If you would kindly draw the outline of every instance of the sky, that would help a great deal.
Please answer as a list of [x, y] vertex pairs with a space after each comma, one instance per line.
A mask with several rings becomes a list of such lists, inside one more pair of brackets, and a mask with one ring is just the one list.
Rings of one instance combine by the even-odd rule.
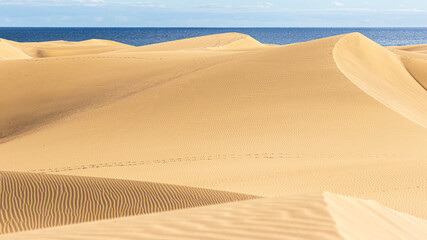
[[271, 0], [267, 1], [247, 0], [210, 0], [206, 1], [176, 0], [160, 0], [156, 1], [130, 0], [0, 0], [0, 27], [427, 27], [427, 0], [335, 0]]

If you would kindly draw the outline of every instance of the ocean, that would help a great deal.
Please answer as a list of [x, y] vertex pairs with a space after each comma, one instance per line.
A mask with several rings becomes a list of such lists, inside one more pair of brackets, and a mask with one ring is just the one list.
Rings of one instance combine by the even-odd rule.
[[336, 35], [354, 32], [359, 32], [370, 38], [383, 46], [402, 45], [427, 44], [427, 28], [18, 28], [12, 27], [10, 28], [0, 28], [0, 38], [22, 42], [34, 42], [60, 40], [73, 41], [80, 41], [90, 39], [106, 39], [136, 46], [140, 46], [150, 44], [206, 35], [231, 32], [237, 32], [249, 35], [263, 43], [270, 44], [279, 44], [281, 45], [307, 41]]

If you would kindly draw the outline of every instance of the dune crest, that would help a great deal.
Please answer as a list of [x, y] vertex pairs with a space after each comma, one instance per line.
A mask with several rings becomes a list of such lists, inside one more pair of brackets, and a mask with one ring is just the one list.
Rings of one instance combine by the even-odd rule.
[[400, 57], [402, 62], [408, 71], [418, 82], [421, 85], [427, 90], [427, 50], [427, 46], [421, 45], [423, 46], [415, 46], [408, 48], [392, 48], [391, 50]]
[[323, 195], [329, 211], [336, 224], [338, 231], [343, 238], [347, 240], [372, 240], [376, 239], [399, 240], [403, 239], [408, 240], [427, 239], [427, 221], [416, 217], [387, 208], [374, 201], [357, 199], [358, 198], [347, 197], [325, 192]]
[[78, 42], [57, 41], [53, 42], [31, 43], [19, 43], [16, 47], [20, 49], [26, 54], [34, 58], [61, 57], [72, 56], [85, 55], [100, 54], [115, 51], [122, 49], [134, 48], [135, 47], [113, 41], [94, 39], [89, 40]]
[[[411, 46], [407, 48], [383, 48], [360, 34], [349, 34], [282, 46], [265, 45], [244, 34], [227, 33], [138, 47], [134, 47], [103, 40], [76, 42], [57, 41], [40, 43], [18, 43], [6, 40], [0, 49], [10, 57], [0, 62], [0, 233], [10, 233], [0, 239], [98, 238], [193, 239], [293, 239], [358, 240], [388, 238], [425, 239], [425, 221], [391, 210], [386, 207], [427, 219], [426, 201], [427, 116], [423, 46]], [[383, 205], [347, 197], [342, 195], [374, 200]], [[23, 233], [15, 232], [48, 227], [55, 228]], [[29, 59], [11, 59], [21, 56], [20, 50]], [[80, 225], [56, 227], [76, 223]], [[129, 216], [133, 218], [110, 219]]]
[[0, 172], [0, 234], [16, 232], [98, 220], [143, 214], [229, 202], [256, 198], [255, 196], [204, 189], [166, 184], [109, 179], [26, 173]]
[[[252, 51], [217, 51], [205, 50], [128, 52], [10, 61], [2, 61], [0, 65], [0, 85], [0, 134], [3, 138], [0, 149], [0, 168], [7, 171], [25, 171], [158, 182], [244, 193], [261, 196], [290, 195], [312, 192], [332, 191], [340, 194], [373, 199], [389, 207], [421, 217], [427, 217], [427, 209], [419, 208], [420, 204], [427, 201], [425, 177], [427, 166], [423, 160], [427, 155], [427, 129], [384, 105], [356, 85], [338, 69], [333, 53], [338, 41], [352, 35], [345, 35], [277, 47], [262, 47]], [[221, 36], [203, 37], [200, 46], [215, 44], [218, 38], [241, 38], [232, 34]]]
[[411, 120], [427, 128], [427, 92], [410, 74], [400, 60], [391, 53], [391, 52], [362, 35], [358, 33], [354, 33], [346, 36], [339, 40], [334, 49], [333, 54], [338, 67], [349, 79], [364, 91], [382, 103]]
[[7, 41], [3, 39], [0, 39], [0, 60], [4, 60], [21, 59], [30, 59], [31, 57], [26, 54], [22, 51], [11, 44]]
[[236, 33], [223, 33], [225, 34], [220, 34], [205, 36], [173, 41], [149, 45], [138, 47], [134, 49], [119, 50], [115, 52], [129, 52], [152, 51], [168, 51], [191, 50], [199, 50], [203, 49], [212, 50], [251, 50], [265, 47], [265, 45], [261, 43], [249, 36], [244, 34]]
[[121, 239], [178, 239], [182, 240], [201, 239], [260, 239], [325, 240], [375, 240], [379, 239], [396, 240], [418, 240], [427, 238], [427, 222], [395, 211], [382, 206], [374, 202], [347, 197], [326, 192], [322, 194], [307, 194], [292, 196], [265, 198], [205, 207], [168, 212], [74, 225], [11, 235], [1, 237], [12, 240], [25, 239], [55, 239], [55, 236], [60, 236], [66, 239], [94, 239], [105, 240], [114, 238]]

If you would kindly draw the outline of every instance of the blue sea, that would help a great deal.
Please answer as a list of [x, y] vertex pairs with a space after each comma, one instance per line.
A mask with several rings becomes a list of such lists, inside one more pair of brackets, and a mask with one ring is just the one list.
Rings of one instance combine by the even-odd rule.
[[359, 32], [370, 38], [383, 46], [402, 45], [427, 44], [427, 28], [0, 28], [0, 38], [22, 42], [34, 42], [60, 40], [73, 41], [80, 41], [90, 39], [106, 39], [136, 46], [138, 46], [206, 35], [231, 32], [237, 32], [249, 35], [263, 43], [270, 44], [288, 44], [307, 41], [336, 35], [354, 32]]

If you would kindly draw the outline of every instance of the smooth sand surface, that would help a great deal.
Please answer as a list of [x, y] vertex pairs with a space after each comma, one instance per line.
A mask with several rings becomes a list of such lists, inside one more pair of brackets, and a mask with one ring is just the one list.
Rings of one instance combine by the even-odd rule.
[[31, 57], [27, 55], [22, 51], [18, 48], [11, 44], [11, 43], [12, 42], [1, 39], [0, 40], [0, 60], [22, 59], [27, 59], [31, 58]]
[[262, 44], [251, 37], [247, 35], [236, 33], [224, 33], [226, 34], [221, 34], [198, 37], [174, 41], [155, 44], [144, 46], [139, 47], [131, 49], [118, 50], [115, 52], [133, 52], [156, 51], [169, 51], [198, 50], [228, 50], [232, 51], [241, 50], [254, 50], [254, 49], [267, 47], [266, 45]]
[[410, 74], [427, 90], [427, 68], [425, 67], [427, 63], [427, 45], [416, 45], [418, 46], [398, 47], [392, 47], [390, 48], [401, 60]]
[[56, 41], [36, 43], [29, 42], [23, 43], [8, 41], [11, 45], [18, 49], [28, 56], [32, 58], [57, 57], [66, 56], [85, 55], [102, 53], [114, 51], [121, 49], [132, 48], [135, 47], [123, 44], [112, 41], [96, 39], [78, 42]]
[[[392, 47], [384, 48], [360, 34], [355, 33], [284, 46], [264, 45], [244, 34], [228, 33], [139, 47], [135, 47], [99, 40], [71, 43], [62, 41], [41, 43], [9, 43], [8, 48], [21, 50], [33, 58], [0, 60], [0, 110], [0, 170], [5, 171], [35, 173], [37, 177], [44, 174], [69, 175], [170, 184], [237, 193], [241, 196], [284, 197], [327, 191], [364, 199], [372, 199], [389, 208], [427, 219], [427, 147], [427, 108], [425, 46]], [[46, 51], [39, 58], [30, 48]], [[358, 216], [349, 204], [347, 216]], [[253, 238], [266, 239], [263, 232]], [[390, 221], [400, 221], [386, 214]], [[414, 217], [412, 222], [425, 223]], [[307, 228], [307, 237], [314, 233]], [[408, 229], [408, 233], [420, 231]], [[346, 239], [357, 239], [342, 235]]]
[[185, 239], [270, 239], [309, 240], [375, 240], [379, 239], [396, 240], [417, 240], [427, 238], [427, 221], [394, 211], [380, 205], [375, 202], [345, 197], [326, 192], [322, 194], [308, 194], [293, 196], [268, 198], [176, 211], [83, 224], [55, 228], [5, 236], [1, 239], [56, 239], [58, 235], [63, 239]]
[[411, 75], [399, 59], [391, 52], [379, 45], [371, 41], [362, 35], [353, 34], [340, 39], [334, 49], [334, 58], [340, 70], [353, 82], [365, 92], [392, 109], [406, 117], [427, 128], [427, 105], [426, 90]]

